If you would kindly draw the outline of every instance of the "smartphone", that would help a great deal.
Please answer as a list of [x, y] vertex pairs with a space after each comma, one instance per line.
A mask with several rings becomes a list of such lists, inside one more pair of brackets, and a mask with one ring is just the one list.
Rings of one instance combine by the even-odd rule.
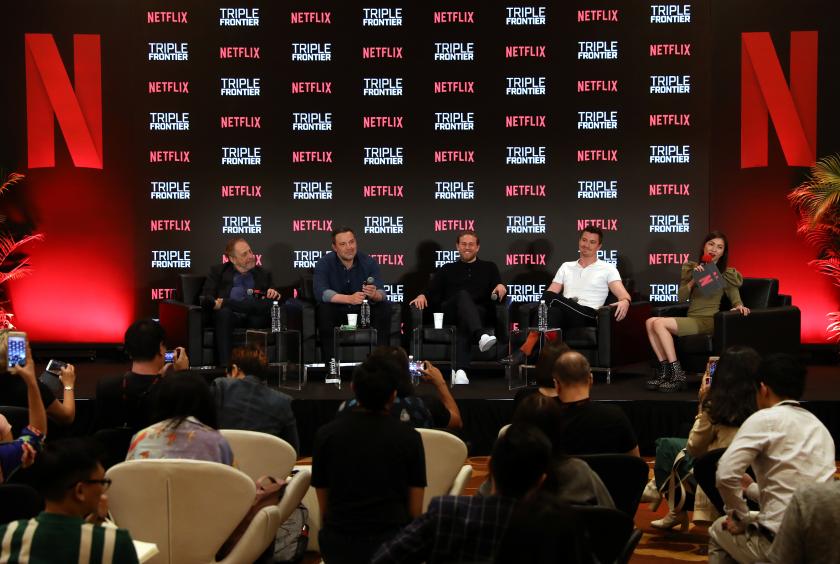
[[7, 358], [7, 367], [11, 368], [15, 366], [23, 366], [27, 363], [26, 350], [26, 333], [22, 332], [12, 331], [8, 333]]
[[60, 376], [61, 369], [68, 365], [67, 363], [59, 360], [51, 359], [46, 367], [46, 371], [56, 376]]
[[415, 385], [419, 385], [420, 380], [424, 366], [424, 361], [413, 361], [409, 361], [409, 371], [411, 378], [412, 383]]
[[711, 385], [714, 374], [716, 370], [717, 364], [719, 360], [719, 356], [712, 356], [708, 358], [707, 367], [704, 379], [704, 383], [707, 387]]
[[173, 363], [175, 359], [175, 354], [177, 353], [173, 350], [167, 350], [164, 355], [165, 364], [166, 363]]

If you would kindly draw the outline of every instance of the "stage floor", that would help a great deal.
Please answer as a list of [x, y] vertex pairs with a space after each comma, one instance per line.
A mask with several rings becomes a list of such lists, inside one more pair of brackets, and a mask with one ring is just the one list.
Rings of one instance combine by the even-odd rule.
[[[668, 394], [645, 390], [644, 381], [650, 376], [648, 364], [638, 364], [613, 371], [610, 385], [599, 381], [592, 388], [592, 400], [614, 403], [624, 410], [636, 431], [642, 454], [654, 455], [656, 438], [667, 436], [686, 436], [696, 413], [699, 376], [692, 378], [686, 391]], [[459, 434], [469, 446], [471, 456], [488, 455], [499, 428], [510, 421], [515, 390], [509, 390], [502, 369], [476, 371], [470, 374], [471, 384], [453, 388], [452, 392], [461, 410], [464, 428]], [[340, 403], [353, 396], [350, 386], [351, 369], [345, 369], [342, 388], [323, 383], [323, 372], [310, 372], [310, 381], [301, 391], [283, 390], [294, 398], [293, 408], [297, 418], [301, 443], [300, 456], [309, 456], [317, 428], [332, 419]], [[816, 414], [830, 430], [836, 442], [840, 436], [840, 366], [809, 366], [807, 386], [803, 399], [804, 406]], [[77, 421], [68, 434], [82, 434], [89, 432], [92, 419], [96, 382], [103, 377], [124, 372], [130, 365], [104, 362], [77, 363]], [[208, 379], [223, 375], [222, 371], [210, 370], [195, 371]], [[417, 388], [420, 395], [435, 393], [430, 385], [422, 384]], [[596, 373], [596, 380], [604, 376]]]

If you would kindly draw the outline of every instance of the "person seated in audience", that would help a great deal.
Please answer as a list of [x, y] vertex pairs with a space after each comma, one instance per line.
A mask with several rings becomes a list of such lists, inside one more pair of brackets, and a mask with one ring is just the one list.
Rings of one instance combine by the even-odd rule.
[[[717, 466], [717, 487], [724, 501], [727, 515], [716, 520], [709, 529], [709, 563], [766, 561], [794, 491], [800, 486], [832, 480], [835, 472], [835, 447], [832, 437], [823, 424], [797, 401], [805, 390], [806, 368], [791, 355], [773, 354], [763, 360], [755, 377], [757, 411], [744, 421]], [[743, 494], [759, 501], [759, 513], [754, 517], [748, 510]], [[755, 473], [755, 481], [744, 473], [750, 465]]]
[[[726, 350], [719, 360], [710, 386], [706, 384], [705, 377], [698, 394], [699, 408], [687, 441], [675, 441], [678, 447], [685, 448], [691, 457], [696, 458], [711, 450], [728, 447], [741, 424], [756, 411], [754, 377], [762, 359], [754, 349], [742, 346], [735, 346]], [[646, 493], [655, 504], [661, 498], [657, 486], [661, 486], [673, 465], [676, 452], [660, 447], [658, 442], [656, 469], [661, 469], [658, 482], [651, 481], [646, 488]], [[694, 521], [714, 521], [719, 515], [699, 485], [695, 491], [694, 510]], [[677, 511], [671, 509], [666, 517], [650, 522], [654, 528], [671, 529], [679, 524], [685, 531], [688, 526], [688, 515], [685, 510]], [[710, 495], [718, 496], [717, 490], [712, 486]]]
[[589, 363], [585, 357], [577, 352], [572, 351], [561, 354], [554, 365], [553, 377], [563, 412], [561, 432], [559, 439], [564, 451], [571, 455], [609, 453], [623, 453], [639, 456], [639, 450], [635, 433], [628, 418], [619, 407], [601, 402], [593, 402], [590, 398], [592, 376]]
[[[437, 396], [429, 395], [419, 396], [415, 394], [416, 389], [412, 382], [406, 353], [401, 347], [383, 346], [374, 350], [369, 357], [382, 358], [394, 363], [393, 371], [397, 381], [397, 396], [390, 409], [390, 414], [404, 422], [409, 422], [416, 428], [447, 428], [453, 430], [463, 428], [459, 409], [440, 371], [429, 362], [425, 362], [421, 379], [432, 384], [437, 392]], [[340, 404], [339, 413], [358, 407], [358, 401], [354, 398]]]
[[524, 399], [530, 395], [538, 393], [547, 397], [557, 398], [557, 391], [553, 375], [554, 364], [560, 355], [572, 350], [567, 344], [562, 342], [548, 342], [541, 350], [535, 366], [535, 377], [536, 385], [520, 388], [517, 392], [514, 398], [514, 412]]
[[321, 554], [327, 564], [352, 563], [367, 563], [377, 548], [422, 512], [422, 501], [426, 485], [425, 456], [420, 434], [411, 427], [390, 416], [389, 412], [398, 392], [392, 362], [380, 357], [369, 358], [354, 370], [352, 387], [360, 406], [321, 427], [316, 434], [313, 449], [311, 484], [316, 490], [322, 521], [319, 539]]
[[840, 482], [835, 480], [830, 482], [804, 485], [798, 488], [785, 511], [783, 520], [770, 550], [769, 561], [773, 564], [835, 564], [840, 561], [840, 543], [836, 542], [837, 526], [840, 521]]
[[538, 429], [529, 425], [514, 424], [496, 442], [488, 463], [493, 485], [490, 496], [442, 496], [433, 498], [426, 513], [420, 516], [380, 548], [372, 560], [373, 564], [399, 563], [486, 562], [492, 560], [518, 502], [536, 495], [549, 471], [552, 448], [549, 439]]
[[45, 510], [33, 519], [16, 521], [0, 526], [0, 562], [65, 563], [76, 562], [88, 564], [113, 563], [133, 564], [139, 562], [128, 530], [95, 525], [107, 516], [107, 499], [104, 493], [111, 484], [99, 460], [95, 444], [89, 439], [73, 438], [50, 442], [40, 454], [33, 468], [37, 476], [35, 486], [45, 499]]
[[218, 430], [215, 405], [208, 386], [200, 376], [187, 373], [164, 378], [159, 385], [159, 389], [152, 411], [152, 418], [156, 423], [134, 434], [125, 460], [146, 459], [195, 459], [233, 465], [233, 454], [230, 445]]
[[299, 446], [297, 424], [291, 407], [292, 397], [266, 386], [267, 359], [262, 349], [254, 345], [233, 348], [231, 354], [227, 377], [216, 378], [210, 387], [215, 399], [219, 427], [225, 429], [241, 429], [262, 432], [276, 436], [286, 441], [298, 452]]
[[594, 505], [615, 508], [612, 497], [600, 478], [584, 460], [568, 456], [563, 449], [563, 411], [557, 399], [537, 394], [532, 394], [524, 399], [514, 413], [512, 425], [531, 425], [541, 430], [551, 440], [553, 457], [548, 476], [543, 485], [541, 491], [550, 495], [562, 503], [577, 505]]
[[[7, 369], [7, 344], [8, 332], [1, 332], [0, 337], [0, 370], [9, 370], [3, 377], [18, 378], [24, 383], [27, 390], [28, 416], [28, 426], [22, 430], [19, 437], [15, 440], [12, 435], [11, 427], [4, 417], [0, 416], [0, 465], [0, 483], [4, 482], [7, 477], [18, 468], [28, 466], [34, 461], [36, 455], [41, 449], [41, 443], [47, 431], [47, 420], [46, 411], [42, 402], [35, 372], [31, 351], [27, 344], [27, 362], [23, 367], [17, 366]], [[0, 394], [0, 402], [4, 402], [6, 398]]]
[[136, 431], [151, 424], [151, 408], [157, 388], [157, 384], [169, 373], [189, 369], [189, 360], [183, 347], [175, 348], [175, 357], [172, 363], [165, 363], [165, 332], [159, 323], [150, 319], [137, 321], [128, 327], [124, 336], [125, 349], [132, 361], [131, 370], [121, 375], [101, 379], [97, 382], [95, 426], [98, 429], [123, 427]]

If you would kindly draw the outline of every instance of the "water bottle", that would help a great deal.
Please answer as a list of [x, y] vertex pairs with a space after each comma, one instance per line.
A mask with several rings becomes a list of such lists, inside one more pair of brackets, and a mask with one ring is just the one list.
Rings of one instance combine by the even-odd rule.
[[271, 313], [271, 331], [275, 333], [283, 330], [282, 315], [280, 306], [279, 301], [275, 300], [272, 302]]
[[361, 304], [360, 319], [361, 327], [370, 327], [370, 305], [366, 297]]
[[543, 332], [548, 329], [547, 306], [544, 300], [540, 300], [538, 307], [538, 330]]

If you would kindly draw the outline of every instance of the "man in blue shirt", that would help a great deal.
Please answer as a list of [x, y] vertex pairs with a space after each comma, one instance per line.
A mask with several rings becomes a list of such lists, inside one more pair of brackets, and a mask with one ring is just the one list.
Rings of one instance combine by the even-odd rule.
[[377, 329], [377, 345], [387, 345], [389, 341], [391, 308], [384, 290], [378, 263], [366, 254], [357, 251], [357, 245], [354, 232], [350, 227], [340, 227], [332, 231], [332, 252], [325, 255], [316, 263], [314, 271], [314, 288], [315, 298], [318, 303], [318, 327], [322, 349], [322, 358], [326, 360], [334, 356], [334, 327], [347, 323], [347, 314], [359, 314], [363, 300], [367, 299], [371, 307], [371, 325]]

